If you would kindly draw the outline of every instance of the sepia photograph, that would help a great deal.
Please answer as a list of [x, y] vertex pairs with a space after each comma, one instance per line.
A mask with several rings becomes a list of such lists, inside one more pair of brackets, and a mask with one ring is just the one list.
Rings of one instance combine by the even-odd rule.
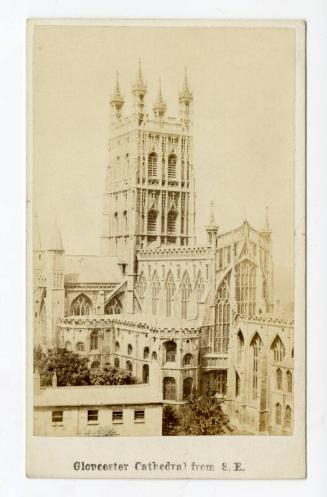
[[[305, 387], [304, 378], [305, 351], [304, 248], [304, 119], [299, 121], [298, 108], [304, 109], [304, 23], [237, 23], [119, 22], [118, 23], [29, 21], [28, 110], [28, 234], [28, 365], [31, 438], [64, 441], [63, 436], [100, 441], [111, 447], [129, 447], [125, 437], [154, 437], [152, 442], [183, 444], [193, 440], [240, 443], [250, 451], [255, 439], [291, 445], [297, 425], [302, 469], [304, 458]], [[157, 469], [137, 459], [132, 477], [149, 477]], [[193, 461], [167, 468], [199, 477], [200, 467]], [[87, 453], [74, 463], [74, 471], [80, 474]], [[225, 477], [208, 467], [206, 477]]]

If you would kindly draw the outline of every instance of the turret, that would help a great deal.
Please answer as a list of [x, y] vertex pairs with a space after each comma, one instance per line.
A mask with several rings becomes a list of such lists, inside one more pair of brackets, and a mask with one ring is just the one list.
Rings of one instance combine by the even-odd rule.
[[215, 247], [216, 241], [218, 234], [218, 228], [219, 230], [218, 224], [217, 226], [215, 222], [214, 211], [214, 203], [212, 200], [211, 205], [210, 216], [209, 225], [207, 225], [205, 229], [207, 233], [208, 241], [209, 246]]
[[184, 81], [182, 89], [179, 94], [180, 117], [183, 123], [186, 127], [189, 127], [192, 117], [192, 109], [193, 95], [189, 88], [187, 72], [187, 68], [185, 67]]
[[144, 102], [147, 91], [147, 86], [143, 79], [141, 64], [141, 62], [139, 59], [139, 66], [135, 84], [133, 85], [132, 92], [134, 100], [134, 111], [137, 117], [139, 125], [143, 122], [144, 118], [144, 108], [145, 104]]
[[116, 120], [119, 121], [121, 117], [121, 110], [124, 104], [124, 99], [122, 95], [120, 90], [119, 79], [119, 72], [117, 71], [116, 85], [114, 91], [113, 95], [110, 101], [110, 104], [113, 110]]

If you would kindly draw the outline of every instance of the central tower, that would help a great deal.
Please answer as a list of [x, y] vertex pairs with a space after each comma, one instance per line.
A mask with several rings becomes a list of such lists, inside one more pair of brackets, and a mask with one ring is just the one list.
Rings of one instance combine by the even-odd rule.
[[189, 88], [186, 70], [182, 87], [179, 96], [179, 117], [167, 117], [167, 106], [164, 100], [160, 80], [157, 96], [150, 115], [146, 105], [147, 86], [143, 78], [140, 62], [136, 78], [132, 87], [133, 107], [130, 115], [124, 116], [124, 99], [121, 93], [118, 74], [114, 93], [111, 99], [111, 120], [109, 144], [109, 159], [106, 173], [104, 211], [104, 223], [102, 241], [102, 253], [106, 255], [117, 256], [130, 273], [135, 271], [135, 256], [138, 249], [152, 246], [156, 247], [169, 245], [186, 246], [194, 244], [195, 201], [193, 160], [192, 113], [193, 95]]

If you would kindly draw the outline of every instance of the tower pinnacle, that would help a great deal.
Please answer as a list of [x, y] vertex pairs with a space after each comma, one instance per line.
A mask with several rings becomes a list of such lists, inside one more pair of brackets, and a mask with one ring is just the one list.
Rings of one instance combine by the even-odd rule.
[[159, 86], [157, 98], [154, 104], [153, 109], [155, 116], [159, 117], [163, 117], [166, 111], [167, 107], [167, 106], [164, 100], [163, 100], [161, 83], [161, 79], [159, 79]]
[[193, 95], [189, 88], [188, 80], [187, 67], [185, 66], [184, 80], [183, 83], [182, 89], [179, 95], [179, 102], [182, 103], [190, 103], [193, 99]]
[[116, 84], [115, 88], [114, 93], [110, 101], [111, 107], [115, 110], [115, 114], [117, 119], [120, 119], [121, 115], [121, 110], [123, 106], [124, 102], [124, 99], [122, 95], [120, 90], [119, 79], [119, 73], [117, 70]]

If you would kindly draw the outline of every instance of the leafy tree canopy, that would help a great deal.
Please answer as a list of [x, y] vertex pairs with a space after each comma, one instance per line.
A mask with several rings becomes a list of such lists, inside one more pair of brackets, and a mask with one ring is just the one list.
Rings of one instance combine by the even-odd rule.
[[88, 364], [88, 359], [65, 349], [53, 348], [55, 349], [49, 349], [46, 353], [39, 347], [34, 349], [34, 368], [38, 370], [41, 378], [41, 386], [51, 386], [54, 373], [56, 373], [58, 386], [102, 385], [113, 385], [134, 384], [140, 381], [126, 370], [109, 366], [104, 368], [99, 368], [89, 369]]

